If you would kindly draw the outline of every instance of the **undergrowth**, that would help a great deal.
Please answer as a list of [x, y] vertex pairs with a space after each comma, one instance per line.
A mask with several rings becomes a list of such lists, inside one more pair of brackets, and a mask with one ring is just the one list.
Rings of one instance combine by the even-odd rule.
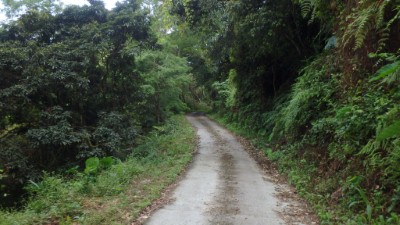
[[398, 164], [400, 159], [399, 148], [399, 112], [400, 93], [398, 80], [391, 79], [390, 84], [383, 78], [378, 81], [375, 77], [389, 77], [399, 71], [399, 67], [385, 66], [375, 74], [360, 80], [355, 88], [343, 89], [340, 85], [343, 74], [335, 70], [334, 56], [325, 54], [315, 59], [305, 67], [288, 95], [276, 98], [274, 106], [266, 113], [256, 116], [239, 116], [243, 113], [248, 114], [245, 109], [240, 112], [226, 112], [215, 115], [216, 119], [237, 133], [251, 139], [269, 158], [277, 163], [279, 169], [297, 189], [299, 194], [312, 203], [323, 224], [400, 224], [400, 174]]
[[[134, 149], [132, 155], [124, 162], [116, 160], [91, 158], [86, 164], [86, 169], [83, 173], [74, 168], [68, 170], [64, 176], [53, 174], [45, 174], [42, 182], [38, 183], [31, 182], [26, 188], [31, 195], [24, 208], [18, 211], [0, 210], [0, 224], [8, 225], [33, 224], [129, 224], [136, 219], [141, 211], [159, 197], [163, 189], [173, 182], [192, 158], [192, 154], [195, 148], [195, 132], [183, 116], [174, 116], [164, 126], [158, 127], [150, 135], [143, 138], [141, 145]], [[108, 166], [100, 167], [101, 163]]]

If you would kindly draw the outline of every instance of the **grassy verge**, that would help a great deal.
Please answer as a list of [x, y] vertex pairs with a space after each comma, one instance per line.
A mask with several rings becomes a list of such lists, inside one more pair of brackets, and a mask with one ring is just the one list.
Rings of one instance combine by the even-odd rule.
[[0, 211], [0, 225], [27, 224], [129, 224], [137, 218], [142, 210], [148, 206], [155, 200], [159, 198], [163, 190], [175, 180], [191, 160], [196, 144], [195, 132], [183, 116], [177, 116], [170, 119], [165, 126], [159, 128], [145, 139], [141, 145], [133, 150], [133, 155], [123, 162], [116, 162], [110, 168], [89, 176], [83, 173], [77, 172], [68, 180], [58, 175], [46, 175], [41, 183], [32, 183], [28, 188], [34, 195], [27, 203], [25, 208], [19, 211]]

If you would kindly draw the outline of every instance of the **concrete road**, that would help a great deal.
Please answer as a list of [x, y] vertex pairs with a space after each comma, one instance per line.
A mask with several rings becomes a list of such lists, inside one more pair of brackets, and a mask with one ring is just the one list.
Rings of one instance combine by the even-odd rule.
[[174, 201], [158, 210], [146, 221], [146, 225], [167, 225], [218, 224], [223, 225], [227, 224], [272, 225], [285, 224], [279, 213], [285, 205], [279, 202], [276, 196], [277, 184], [270, 182], [268, 177], [259, 167], [230, 132], [203, 116], [188, 116], [188, 119], [197, 130], [199, 138], [198, 154], [196, 154], [193, 162], [184, 178], [173, 193]]

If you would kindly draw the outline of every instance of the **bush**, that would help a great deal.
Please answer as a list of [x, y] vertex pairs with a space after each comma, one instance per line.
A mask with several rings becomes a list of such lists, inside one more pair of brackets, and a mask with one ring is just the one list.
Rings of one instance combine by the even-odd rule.
[[[114, 158], [108, 157], [101, 158], [95, 157], [87, 159], [85, 163], [86, 167], [83, 172], [79, 172], [75, 167], [67, 171], [70, 177], [64, 177], [60, 175], [45, 173], [42, 180], [38, 182], [30, 181], [26, 189], [30, 195], [24, 207], [18, 211], [10, 211], [0, 210], [0, 225], [21, 224], [72, 223], [77, 222], [85, 224], [114, 223], [128, 224], [132, 222], [132, 218], [125, 218], [127, 214], [137, 216], [142, 209], [148, 206], [151, 202], [159, 197], [163, 188], [173, 182], [190, 160], [195, 147], [195, 134], [193, 129], [183, 116], [170, 118], [165, 125], [160, 127], [150, 135], [143, 139], [144, 143], [133, 150], [132, 155], [123, 162]], [[136, 153], [151, 148], [150, 155], [138, 157]]]
[[328, 63], [333, 59], [329, 56], [325, 56], [323, 55], [313, 61], [301, 71], [301, 75], [293, 86], [288, 102], [280, 112], [274, 130], [276, 132], [281, 131], [276, 135], [284, 135], [287, 139], [300, 138], [304, 135], [305, 131], [311, 127], [311, 121], [321, 117], [327, 111], [333, 107], [333, 97], [338, 88], [337, 74], [333, 73], [334, 68]]

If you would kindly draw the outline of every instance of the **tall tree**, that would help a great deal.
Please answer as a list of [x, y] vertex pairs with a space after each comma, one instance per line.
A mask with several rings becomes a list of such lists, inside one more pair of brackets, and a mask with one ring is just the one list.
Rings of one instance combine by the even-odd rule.
[[3, 0], [1, 1], [4, 6], [3, 12], [5, 12], [8, 18], [13, 18], [19, 15], [24, 12], [32, 10], [40, 11], [44, 11], [52, 13], [60, 12], [62, 8], [62, 3], [58, 0]]
[[8, 177], [0, 181], [6, 184], [9, 191], [16, 187], [21, 187], [26, 180], [39, 178], [42, 170], [52, 171], [79, 163], [87, 157], [111, 155], [121, 157], [129, 153], [129, 149], [135, 142], [135, 137], [141, 129], [141, 111], [131, 111], [143, 98], [141, 79], [136, 69], [135, 58], [145, 49], [155, 47], [154, 37], [151, 33], [148, 12], [143, 10], [133, 0], [121, 3], [111, 12], [106, 9], [101, 1], [90, 1], [90, 5], [68, 7], [58, 14], [53, 14], [50, 10], [34, 9], [26, 11], [17, 20], [4, 25], [0, 35], [0, 149], [0, 168]]

